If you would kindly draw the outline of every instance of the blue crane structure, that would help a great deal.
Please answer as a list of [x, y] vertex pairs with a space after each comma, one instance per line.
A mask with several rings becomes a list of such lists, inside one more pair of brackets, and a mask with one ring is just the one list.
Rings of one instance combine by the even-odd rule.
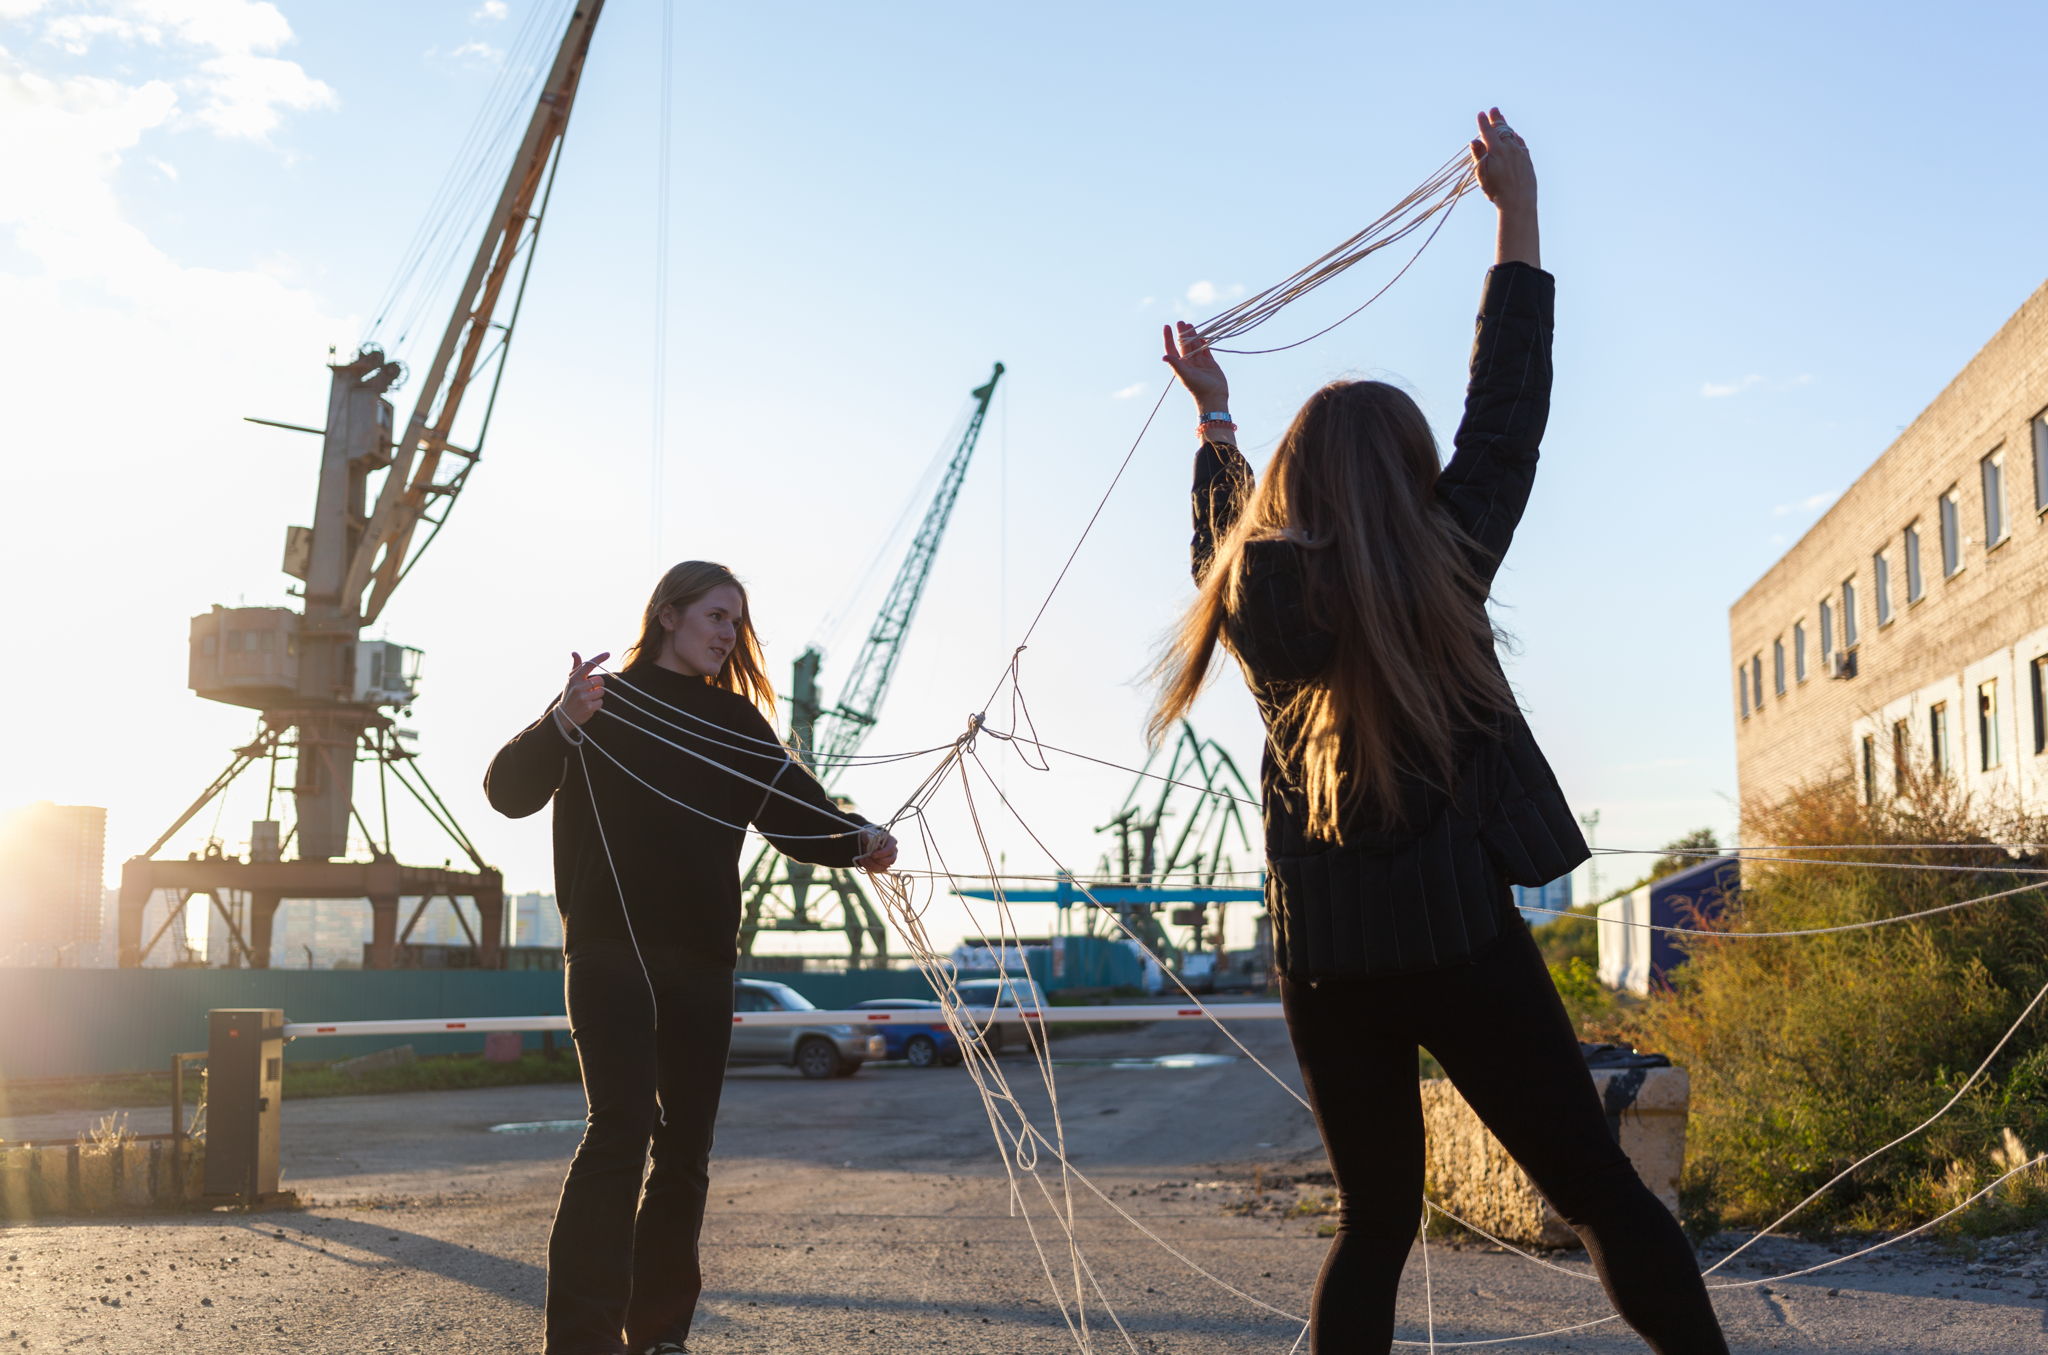
[[[1050, 888], [1003, 888], [1000, 896], [1009, 903], [1051, 903], [1059, 910], [1058, 932], [1067, 933], [1071, 908], [1086, 907], [1087, 934], [1137, 940], [1162, 962], [1182, 969], [1189, 955], [1215, 955], [1223, 949], [1224, 909], [1231, 904], [1261, 905], [1263, 884], [1235, 867], [1235, 850], [1257, 860], [1246, 814], [1259, 803], [1229, 752], [1182, 720], [1169, 747], [1153, 750], [1118, 810], [1097, 832], [1116, 834], [1115, 849], [1103, 853], [1096, 876], [1085, 888], [1072, 875], [1057, 879]], [[1186, 945], [1175, 943], [1160, 915], [1164, 909], [1168, 924], [1188, 928]], [[958, 897], [991, 900], [998, 896], [994, 889], [955, 890]], [[1169, 832], [1169, 819], [1180, 823]]]
[[[988, 381], [972, 391], [973, 410], [880, 610], [852, 664], [839, 700], [828, 708], [821, 703], [818, 681], [823, 656], [815, 646], [807, 648], [794, 663], [789, 745], [829, 790], [874, 726], [938, 551], [1004, 367], [997, 362]], [[751, 957], [758, 933], [844, 930], [850, 958], [858, 964], [868, 952], [877, 963], [888, 955], [886, 926], [852, 869], [818, 867], [787, 858], [765, 846], [753, 861], [741, 885], [744, 907], [739, 952]]]

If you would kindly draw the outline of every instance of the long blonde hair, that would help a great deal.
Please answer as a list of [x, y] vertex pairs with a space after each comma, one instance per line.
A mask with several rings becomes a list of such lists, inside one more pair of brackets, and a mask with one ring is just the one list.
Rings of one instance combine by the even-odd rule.
[[740, 615], [735, 625], [735, 644], [718, 673], [704, 677], [708, 684], [739, 694], [765, 713], [772, 723], [776, 714], [775, 695], [754, 625], [745, 587], [729, 568], [712, 561], [683, 561], [667, 571], [654, 589], [645, 609], [638, 639], [623, 655], [626, 668], [653, 662], [666, 643], [667, 635], [659, 617], [663, 609], [671, 606], [680, 614], [713, 589], [727, 584], [738, 590], [741, 601]]
[[1147, 728], [1155, 743], [1186, 713], [1205, 683], [1215, 645], [1242, 616], [1246, 547], [1282, 538], [1299, 548], [1309, 619], [1335, 636], [1334, 654], [1326, 669], [1301, 685], [1269, 730], [1275, 753], [1306, 795], [1309, 835], [1336, 842], [1361, 812], [1383, 827], [1401, 822], [1403, 776], [1455, 792], [1459, 741], [1516, 708], [1514, 698], [1494, 656], [1495, 632], [1485, 610], [1487, 583], [1470, 561], [1475, 545], [1435, 496], [1439, 454], [1428, 423], [1412, 399], [1396, 388], [1374, 381], [1339, 381], [1321, 388], [1300, 409], [1236, 522], [1218, 543], [1195, 600], [1173, 633], [1155, 674], [1162, 691]]

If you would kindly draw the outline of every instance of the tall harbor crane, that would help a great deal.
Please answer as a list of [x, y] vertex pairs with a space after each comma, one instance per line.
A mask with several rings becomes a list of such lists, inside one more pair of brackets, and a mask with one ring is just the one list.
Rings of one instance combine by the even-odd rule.
[[[852, 663], [839, 700], [829, 708], [822, 706], [817, 683], [823, 655], [811, 646], [794, 662], [790, 746], [829, 789], [875, 724], [1004, 368], [998, 361], [987, 382], [970, 393], [975, 405], [879, 613]], [[817, 867], [784, 857], [771, 847], [761, 849], [743, 880], [744, 911], [740, 939], [741, 954], [751, 956], [758, 932], [844, 930], [850, 956], [857, 964], [869, 945], [877, 962], [887, 957], [887, 932], [879, 913], [851, 869]]]
[[[392, 968], [400, 945], [430, 903], [446, 898], [469, 937], [479, 967], [502, 964], [503, 896], [501, 873], [487, 865], [422, 774], [390, 711], [408, 714], [417, 692], [419, 650], [365, 635], [449, 514], [481, 454], [580, 79], [603, 0], [575, 4], [407, 423], [397, 437], [391, 392], [405, 371], [373, 343], [332, 366], [326, 424], [312, 430], [323, 442], [312, 526], [287, 528], [283, 572], [301, 581], [302, 608], [216, 606], [191, 622], [189, 681], [198, 696], [259, 711], [257, 735], [149, 848], [124, 864], [119, 906], [119, 961], [139, 966], [195, 896], [206, 895], [229, 932], [231, 963], [268, 966], [275, 912], [284, 899], [368, 898], [374, 915], [368, 967]], [[269, 769], [264, 818], [254, 823], [247, 859], [223, 853], [218, 843], [185, 860], [157, 859], [160, 849], [259, 762]], [[392, 780], [410, 793], [454, 842], [475, 870], [401, 865], [393, 851], [388, 805]], [[357, 762], [372, 761], [378, 770], [377, 828], [354, 790]], [[142, 937], [145, 906], [158, 890], [168, 891], [174, 903], [153, 937]], [[351, 824], [369, 841], [369, 860], [347, 860]], [[397, 911], [407, 896], [419, 902], [401, 934]], [[465, 398], [487, 382], [482, 410]], [[458, 901], [470, 898], [477, 914], [474, 928]], [[384, 472], [372, 503], [370, 477]]]

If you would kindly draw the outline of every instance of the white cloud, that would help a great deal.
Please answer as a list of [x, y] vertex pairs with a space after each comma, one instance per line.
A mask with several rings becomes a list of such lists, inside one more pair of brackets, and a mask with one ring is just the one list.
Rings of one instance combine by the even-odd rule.
[[1832, 505], [1838, 495], [1832, 491], [1810, 495], [1796, 504], [1786, 503], [1775, 505], [1772, 510], [1772, 515], [1781, 517], [1791, 515], [1796, 512], [1812, 513], [1826, 508]]
[[148, 163], [160, 173], [165, 178], [175, 182], [179, 176], [179, 172], [173, 164], [156, 157], [148, 157]]
[[452, 59], [473, 65], [495, 65], [502, 61], [504, 54], [502, 50], [482, 41], [471, 40], [449, 50], [448, 56]]
[[1220, 300], [1232, 299], [1244, 295], [1245, 286], [1239, 283], [1221, 287], [1207, 279], [1190, 284], [1184, 295], [1189, 303], [1198, 306], [1209, 306]]
[[162, 30], [152, 25], [138, 24], [117, 15], [97, 14], [93, 15], [63, 15], [50, 18], [43, 26], [43, 40], [61, 48], [71, 55], [85, 55], [97, 38], [107, 37], [126, 42], [139, 42], [156, 45], [162, 42]]
[[508, 15], [508, 7], [504, 0], [486, 0], [472, 13], [471, 18], [475, 21], [503, 21]]
[[[174, 257], [132, 216], [121, 189], [131, 173], [175, 172], [160, 155], [181, 128], [238, 136], [261, 123], [245, 96], [220, 94], [216, 120], [196, 118], [191, 100], [209, 108], [218, 79], [203, 63], [248, 49], [166, 39], [160, 46], [137, 45], [119, 77], [71, 73], [61, 45], [0, 54], [0, 174], [0, 294], [0, 362], [13, 390], [34, 393], [0, 410], [0, 445], [33, 453], [10, 458], [10, 493], [45, 510], [0, 539], [0, 574], [64, 580], [64, 587], [18, 590], [16, 623], [64, 652], [89, 652], [105, 633], [108, 599], [121, 598], [122, 626], [156, 665], [179, 651], [185, 616], [270, 580], [250, 573], [239, 545], [194, 552], [161, 547], [164, 522], [220, 538], [229, 525], [292, 521], [302, 487], [258, 469], [277, 449], [248, 439], [241, 414], [305, 415], [329, 343], [354, 337], [359, 327], [265, 265], [198, 267]], [[179, 684], [156, 682], [138, 696], [137, 719], [163, 751], [130, 780], [67, 771], [67, 752], [55, 731], [29, 730], [0, 771], [0, 802], [91, 784], [118, 807], [183, 800], [176, 784], [229, 725], [212, 711], [195, 715]], [[0, 707], [17, 710], [34, 698], [27, 676], [0, 673]], [[74, 695], [91, 702], [116, 699], [97, 676], [85, 675]], [[98, 5], [140, 24], [160, 21], [141, 5]], [[232, 509], [207, 503], [231, 485]], [[203, 32], [226, 38], [235, 31], [223, 20]], [[65, 738], [93, 743], [96, 733], [74, 729]], [[117, 833], [144, 832], [132, 818]]]
[[1723, 383], [1707, 382], [1700, 387], [1701, 397], [1710, 399], [1731, 397], [1759, 387], [1772, 391], [1787, 391], [1812, 384], [1814, 380], [1812, 373], [1806, 373], [1784, 380], [1768, 380], [1759, 373], [1749, 373], [1735, 381]]
[[1112, 392], [1111, 398], [1119, 400], [1127, 400], [1141, 395], [1147, 388], [1143, 382], [1132, 384]]
[[1751, 373], [1734, 382], [1726, 383], [1704, 382], [1699, 393], [1705, 398], [1725, 398], [1739, 394], [1761, 383], [1763, 379], [1759, 374]]
[[[100, 38], [157, 48], [172, 44], [197, 49], [205, 56], [178, 76], [176, 88], [196, 99], [193, 107], [179, 109], [194, 122], [224, 136], [261, 141], [278, 125], [283, 112], [335, 106], [335, 92], [295, 62], [271, 55], [292, 39], [291, 27], [274, 5], [250, 0], [113, 0], [91, 11], [53, 15], [43, 23], [43, 39], [72, 55], [85, 55]], [[19, 16], [43, 9], [42, 3], [24, 8], [25, 0], [0, 0], [0, 7], [12, 2]]]

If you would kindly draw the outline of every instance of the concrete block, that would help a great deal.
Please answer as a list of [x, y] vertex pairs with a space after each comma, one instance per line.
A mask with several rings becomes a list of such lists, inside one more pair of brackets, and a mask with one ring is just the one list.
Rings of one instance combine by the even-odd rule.
[[[1431, 1079], [1421, 1084], [1426, 1140], [1425, 1180], [1430, 1197], [1445, 1209], [1506, 1240], [1520, 1245], [1554, 1247], [1577, 1245], [1576, 1237], [1447, 1079]], [[1590, 1070], [1623, 1149], [1650, 1190], [1676, 1214], [1689, 1106], [1689, 1078], [1681, 1068], [1659, 1067]]]
[[30, 1148], [30, 1212], [37, 1217], [67, 1213], [71, 1204], [71, 1162], [76, 1150], [75, 1145], [54, 1145]]
[[32, 1150], [22, 1146], [10, 1147], [0, 1146], [0, 1220], [24, 1220], [32, 1216], [32, 1194], [31, 1190]]
[[168, 1163], [170, 1145], [163, 1140], [141, 1141], [129, 1140], [120, 1145], [116, 1189], [117, 1204], [125, 1209], [146, 1208], [158, 1203], [159, 1178], [167, 1174], [163, 1169]]
[[77, 1178], [70, 1205], [70, 1212], [89, 1213], [103, 1213], [112, 1210], [118, 1203], [116, 1173], [122, 1157], [124, 1144], [118, 1142], [101, 1145], [87, 1142], [77, 1148]]

